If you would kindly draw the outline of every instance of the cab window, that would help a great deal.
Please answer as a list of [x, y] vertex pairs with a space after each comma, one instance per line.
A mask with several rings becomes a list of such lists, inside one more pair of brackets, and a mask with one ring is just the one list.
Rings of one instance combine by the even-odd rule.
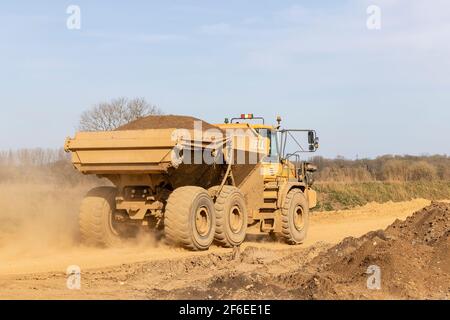
[[277, 131], [273, 130], [274, 131], [267, 129], [257, 129], [259, 130], [255, 130], [263, 137], [269, 139], [269, 153], [267, 157], [263, 159], [263, 162], [277, 162], [279, 161], [278, 142], [278, 138]]

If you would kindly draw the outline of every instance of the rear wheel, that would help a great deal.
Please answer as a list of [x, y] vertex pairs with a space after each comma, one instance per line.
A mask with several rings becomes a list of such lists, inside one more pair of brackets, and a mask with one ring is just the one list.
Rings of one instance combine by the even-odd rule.
[[172, 192], [168, 199], [164, 216], [164, 228], [167, 241], [171, 244], [180, 246], [190, 250], [207, 250], [211, 244], [214, 238], [215, 224], [215, 214], [214, 203], [206, 190], [202, 188], [193, 186], [181, 187]]
[[[245, 240], [248, 220], [248, 215], [244, 197], [238, 188], [231, 186], [223, 186], [223, 187], [215, 202], [216, 218], [216, 222], [215, 241], [222, 246], [229, 247], [239, 246]], [[210, 193], [216, 193], [220, 187], [214, 187], [210, 189]]]
[[119, 246], [122, 242], [122, 238], [130, 235], [131, 230], [125, 230], [127, 229], [125, 225], [115, 221], [114, 216], [116, 212], [115, 199], [117, 193], [117, 189], [113, 187], [100, 187], [90, 190], [81, 203], [79, 218], [80, 234], [83, 242], [93, 245], [106, 246]]
[[281, 235], [285, 240], [288, 243], [293, 245], [302, 243], [306, 237], [309, 225], [309, 208], [308, 203], [304, 194], [300, 189], [293, 189], [287, 195], [282, 209], [281, 218], [282, 228]]

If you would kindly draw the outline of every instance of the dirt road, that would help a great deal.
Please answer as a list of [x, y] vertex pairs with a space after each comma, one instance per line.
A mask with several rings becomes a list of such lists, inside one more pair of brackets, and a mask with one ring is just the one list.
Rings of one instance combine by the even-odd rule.
[[[358, 209], [334, 212], [317, 212], [312, 215], [308, 240], [303, 245], [294, 247], [263, 237], [250, 234], [237, 257], [230, 249], [213, 247], [207, 252], [195, 253], [168, 247], [149, 236], [143, 237], [123, 248], [117, 249], [103, 249], [87, 248], [75, 243], [36, 248], [32, 251], [15, 246], [2, 248], [0, 255], [0, 298], [24, 298], [37, 299], [41, 298], [62, 299], [97, 298], [103, 299], [166, 298], [217, 298], [213, 291], [205, 295], [204, 288], [214, 282], [219, 284], [226, 278], [233, 277], [233, 281], [227, 281], [227, 288], [222, 288], [221, 293], [242, 291], [241, 297], [245, 297], [245, 291], [252, 291], [257, 294], [254, 298], [283, 298], [284, 293], [275, 288], [258, 288], [254, 286], [265, 286], [258, 279], [263, 268], [264, 274], [285, 274], [304, 265], [325, 250], [347, 237], [358, 237], [372, 230], [384, 229], [397, 219], [404, 219], [416, 211], [430, 204], [430, 201], [420, 199], [408, 202], [379, 204], [370, 204]], [[69, 290], [66, 285], [67, 277], [65, 273], [69, 265], [78, 265], [81, 269], [81, 290]]]

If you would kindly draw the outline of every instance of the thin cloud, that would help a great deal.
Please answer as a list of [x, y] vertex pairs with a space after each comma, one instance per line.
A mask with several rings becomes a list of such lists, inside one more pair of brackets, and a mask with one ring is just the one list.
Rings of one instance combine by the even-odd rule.
[[310, 18], [310, 10], [309, 10], [304, 7], [300, 5], [293, 5], [276, 13], [275, 14], [275, 18], [283, 20], [287, 22], [304, 22]]
[[[365, 56], [372, 55], [380, 55], [396, 61], [402, 56], [409, 61], [422, 61], [425, 55], [435, 52], [443, 57], [442, 53], [450, 53], [450, 23], [443, 18], [443, 11], [447, 16], [450, 9], [450, 2], [439, 1], [431, 3], [417, 0], [381, 3], [383, 28], [379, 31], [371, 31], [367, 29], [365, 24], [367, 17], [364, 3], [356, 3], [352, 6], [345, 7], [338, 13], [331, 14], [318, 9], [305, 9], [299, 5], [292, 6], [274, 13], [271, 20], [264, 26], [271, 32], [266, 32], [266, 37], [254, 37], [251, 30], [247, 30], [248, 42], [242, 47], [245, 52], [244, 63], [249, 67], [267, 70], [285, 69], [295, 66], [299, 60], [315, 56], [340, 56], [344, 54]], [[430, 63], [448, 69], [448, 63], [441, 58]], [[284, 22], [284, 25], [276, 27], [273, 21]]]
[[183, 35], [173, 34], [119, 34], [115, 33], [93, 32], [89, 32], [85, 34], [89, 37], [91, 37], [111, 41], [118, 41], [122, 42], [127, 41], [149, 44], [176, 43], [182, 41], [187, 40], [187, 37]]
[[204, 34], [211, 35], [227, 35], [231, 34], [233, 30], [230, 24], [226, 23], [216, 23], [218, 24], [204, 25], [200, 27], [200, 32]]

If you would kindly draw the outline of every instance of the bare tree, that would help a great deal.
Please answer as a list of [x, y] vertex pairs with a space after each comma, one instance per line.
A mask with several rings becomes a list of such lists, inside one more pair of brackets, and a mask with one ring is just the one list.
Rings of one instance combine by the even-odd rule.
[[82, 113], [79, 123], [79, 129], [82, 131], [111, 131], [125, 124], [145, 116], [162, 114], [161, 110], [156, 106], [149, 103], [143, 98], [138, 98], [130, 99], [122, 97], [120, 98], [114, 99], [109, 102], [103, 102], [93, 106], [92, 108]]

